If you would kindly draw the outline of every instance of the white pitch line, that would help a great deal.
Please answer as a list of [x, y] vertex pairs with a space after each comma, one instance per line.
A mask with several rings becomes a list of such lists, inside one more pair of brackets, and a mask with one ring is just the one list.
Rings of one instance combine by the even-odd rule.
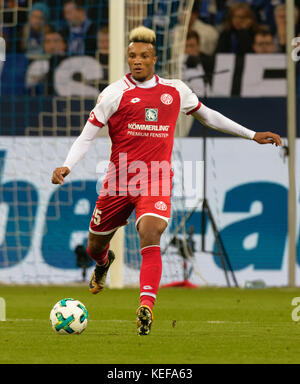
[[[222, 325], [223, 324], [253, 324], [257, 324], [265, 326], [280, 326], [283, 324], [291, 324], [295, 322], [291, 321], [285, 321], [273, 323], [264, 323], [260, 321], [240, 321], [206, 320], [176, 320], [177, 324], [184, 323], [194, 323], [213, 324], [217, 325], [218, 324]], [[98, 322], [121, 323], [134, 323], [135, 321], [134, 319], [130, 320], [110, 319], [90, 319], [89, 322]], [[13, 319], [11, 318], [7, 318], [6, 321], [7, 322], [50, 322], [50, 319], [28, 319], [30, 318], [25, 319], [17, 318]], [[160, 320], [160, 322], [170, 322], [173, 320]]]
[[[49, 319], [28, 319], [30, 318], [25, 319], [21, 319], [15, 318], [16, 319], [9, 318], [5, 319], [8, 321], [25, 322], [30, 322], [39, 321], [37, 322], [45, 321], [49, 322], [51, 320]], [[104, 320], [96, 319], [91, 319], [93, 320], [89, 320], [89, 322], [131, 322], [134, 320], [125, 320], [115, 319], [107, 320], [109, 319]]]
[[222, 321], [217, 320], [213, 321], [205, 321], [206, 323], [213, 324], [251, 324], [251, 322], [245, 321]]

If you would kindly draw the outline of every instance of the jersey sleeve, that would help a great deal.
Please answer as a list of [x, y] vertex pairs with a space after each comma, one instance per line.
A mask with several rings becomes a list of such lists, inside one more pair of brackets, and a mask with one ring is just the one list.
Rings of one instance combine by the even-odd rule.
[[119, 104], [123, 94], [122, 89], [115, 84], [112, 84], [103, 90], [98, 97], [97, 102], [90, 114], [88, 121], [94, 125], [100, 128], [106, 125], [111, 116], [117, 111]]
[[189, 115], [195, 112], [200, 108], [201, 104], [197, 96], [183, 81], [179, 80], [178, 79], [176, 86], [177, 90], [179, 91], [180, 97], [180, 111], [186, 114]]
[[248, 139], [253, 141], [256, 132], [252, 130], [248, 129], [224, 116], [218, 112], [209, 108], [202, 104], [201, 108], [194, 113], [193, 112], [193, 116], [203, 124], [211, 128], [225, 133], [230, 134]]
[[97, 136], [99, 132], [98, 126], [92, 125], [88, 120], [83, 130], [80, 135], [75, 141], [72, 146], [63, 165], [67, 167], [71, 170], [85, 155], [88, 151], [92, 142]]

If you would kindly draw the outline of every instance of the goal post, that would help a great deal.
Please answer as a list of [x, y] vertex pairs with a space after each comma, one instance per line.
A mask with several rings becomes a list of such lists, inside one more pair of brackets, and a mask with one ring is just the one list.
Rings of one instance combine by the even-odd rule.
[[292, 58], [292, 40], [294, 36], [294, 22], [295, 2], [291, 0], [286, 2], [287, 22], [286, 30], [287, 64], [287, 87], [288, 91], [287, 98], [287, 131], [289, 155], [288, 158], [289, 180], [288, 201], [288, 234], [289, 238], [288, 287], [295, 287], [296, 283], [295, 275], [296, 259], [296, 205], [297, 207], [296, 198], [295, 161], [296, 122], [296, 65]]
[[6, 321], [6, 303], [4, 298], [0, 297], [0, 321]]
[[[110, 51], [109, 60], [109, 83], [112, 83], [118, 80], [124, 75], [125, 69], [125, 62], [123, 58], [125, 55], [125, 0], [110, 0], [109, 3], [109, 53]], [[116, 232], [110, 243], [110, 248], [114, 251], [117, 256], [110, 269], [110, 282], [109, 284], [110, 288], [121, 288], [124, 286], [123, 277], [124, 251], [125, 232], [123, 227], [120, 227]]]
[[109, 83], [111, 83], [118, 80], [124, 75], [125, 69], [123, 57], [125, 56], [125, 0], [109, 0], [109, 38], [110, 36], [109, 45]]

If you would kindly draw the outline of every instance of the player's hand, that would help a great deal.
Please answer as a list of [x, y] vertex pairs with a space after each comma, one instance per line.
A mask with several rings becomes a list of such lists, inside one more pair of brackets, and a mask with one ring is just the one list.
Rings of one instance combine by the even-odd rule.
[[53, 171], [52, 178], [51, 180], [53, 184], [58, 184], [63, 185], [64, 181], [64, 177], [65, 177], [70, 173], [70, 169], [67, 167], [61, 167], [57, 168]]
[[256, 132], [254, 137], [253, 140], [260, 144], [274, 144], [277, 146], [281, 146], [282, 144], [281, 139], [279, 135], [271, 132]]

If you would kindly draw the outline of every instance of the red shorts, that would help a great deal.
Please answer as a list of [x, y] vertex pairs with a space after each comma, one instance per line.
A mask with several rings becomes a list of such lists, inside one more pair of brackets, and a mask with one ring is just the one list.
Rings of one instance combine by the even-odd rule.
[[99, 195], [90, 224], [90, 233], [106, 235], [113, 232], [120, 227], [126, 225], [129, 217], [134, 209], [136, 214], [136, 226], [141, 218], [148, 215], [158, 217], [168, 221], [171, 214], [171, 196], [133, 196], [129, 195], [125, 196], [108, 196], [110, 195], [103, 196]]

